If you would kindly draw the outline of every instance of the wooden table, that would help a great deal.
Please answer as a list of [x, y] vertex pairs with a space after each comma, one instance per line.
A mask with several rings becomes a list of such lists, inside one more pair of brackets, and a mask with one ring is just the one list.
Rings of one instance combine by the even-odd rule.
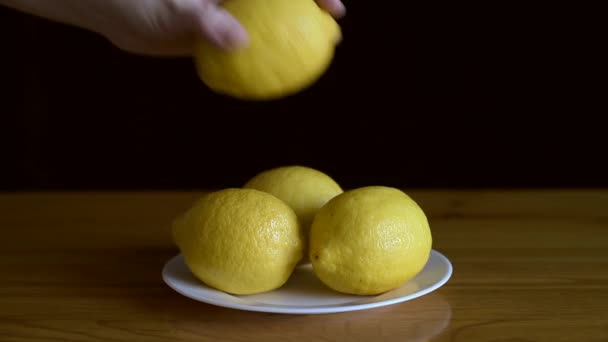
[[178, 251], [171, 243], [168, 227], [174, 216], [189, 206], [201, 193], [21, 193], [0, 195], [0, 270], [0, 341], [13, 341], [360, 341], [608, 341], [608, 191], [545, 190], [541, 191], [407, 191], [428, 213], [434, 237], [434, 248], [444, 253], [454, 264], [454, 276], [443, 288], [416, 300], [377, 309], [337, 314], [304, 316], [257, 313], [219, 308], [182, 297], [167, 287], [161, 280], [160, 272], [165, 262]]

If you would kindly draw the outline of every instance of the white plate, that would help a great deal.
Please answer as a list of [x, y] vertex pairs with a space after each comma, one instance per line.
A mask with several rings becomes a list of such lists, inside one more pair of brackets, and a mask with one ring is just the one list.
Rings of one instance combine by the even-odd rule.
[[293, 314], [318, 314], [342, 312], [375, 308], [411, 300], [429, 293], [439, 288], [448, 281], [452, 273], [452, 265], [446, 257], [437, 251], [433, 250], [425, 267], [417, 276], [399, 288], [377, 296], [358, 296], [341, 294], [328, 288], [317, 279], [310, 264], [298, 267], [284, 286], [276, 290], [260, 294], [242, 296], [230, 295], [207, 286], [192, 275], [180, 254], [168, 261], [162, 272], [164, 282], [177, 292], [189, 298], [210, 304], [229, 308], [252, 311]]

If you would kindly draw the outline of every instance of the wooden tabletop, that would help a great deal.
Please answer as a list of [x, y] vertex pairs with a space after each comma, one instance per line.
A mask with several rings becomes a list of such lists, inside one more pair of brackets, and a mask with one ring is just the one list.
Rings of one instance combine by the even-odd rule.
[[174, 216], [187, 208], [201, 193], [0, 193], [0, 341], [7, 341], [401, 341], [608, 341], [608, 190], [476, 191], [416, 191], [407, 191], [429, 215], [435, 247], [453, 262], [454, 273], [450, 281], [438, 290], [415, 300], [376, 309], [325, 315], [284, 315], [231, 310], [205, 304], [183, 297], [166, 286], [161, 279], [161, 270], [165, 262], [178, 251], [171, 241], [168, 227]]

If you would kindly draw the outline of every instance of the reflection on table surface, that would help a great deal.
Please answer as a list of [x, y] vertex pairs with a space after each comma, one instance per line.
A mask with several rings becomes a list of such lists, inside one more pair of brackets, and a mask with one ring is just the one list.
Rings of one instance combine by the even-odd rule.
[[282, 336], [284, 341], [312, 340], [333, 341], [423, 341], [431, 339], [448, 327], [452, 313], [450, 305], [440, 293], [434, 292], [410, 301], [374, 309], [341, 313], [320, 315], [301, 315], [267, 314], [221, 308], [194, 301], [177, 295], [164, 309], [173, 331], [179, 337], [206, 338], [216, 337], [225, 340], [241, 340], [244, 335], [260, 337]]

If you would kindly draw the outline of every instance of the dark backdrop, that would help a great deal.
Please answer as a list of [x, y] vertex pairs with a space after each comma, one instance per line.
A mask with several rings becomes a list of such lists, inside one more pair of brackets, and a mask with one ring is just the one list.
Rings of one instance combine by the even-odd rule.
[[1, 78], [2, 167], [0, 189], [138, 189], [197, 188], [239, 186], [257, 171], [278, 165], [303, 164], [327, 171], [346, 187], [377, 184], [407, 187], [582, 187], [607, 186], [605, 126], [599, 118], [605, 114], [605, 80], [599, 72], [601, 45], [592, 37], [602, 23], [591, 18], [592, 10], [518, 7], [484, 8], [444, 7], [420, 8], [400, 3], [401, 8], [350, 1], [348, 17], [341, 21], [345, 38], [328, 73], [309, 90], [288, 99], [267, 103], [243, 103], [212, 94], [197, 78], [190, 59], [158, 59], [126, 54], [95, 34], [0, 8]]

